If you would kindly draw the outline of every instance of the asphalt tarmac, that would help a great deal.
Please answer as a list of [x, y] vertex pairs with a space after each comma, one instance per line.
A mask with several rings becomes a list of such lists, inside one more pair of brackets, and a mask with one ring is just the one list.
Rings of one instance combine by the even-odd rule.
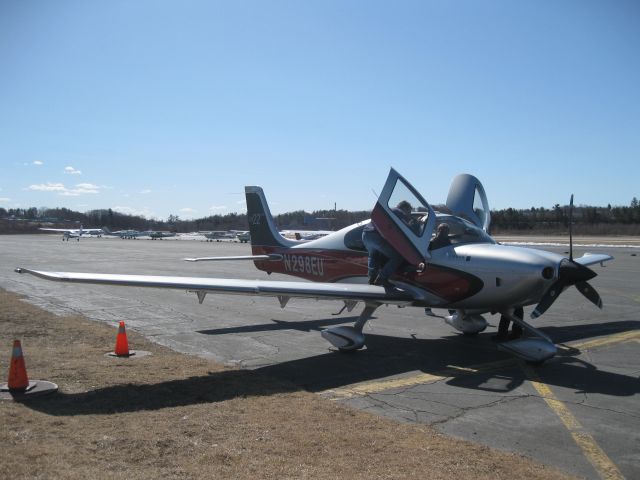
[[[120, 320], [154, 341], [181, 352], [197, 355], [238, 367], [256, 369], [271, 376], [287, 380], [331, 400], [401, 421], [428, 424], [445, 433], [521, 454], [585, 478], [640, 478], [640, 249], [635, 239], [615, 244], [603, 239], [589, 242], [588, 248], [576, 240], [573, 251], [579, 257], [584, 251], [610, 253], [616, 258], [604, 267], [593, 266], [598, 276], [590, 282], [603, 298], [604, 310], [599, 310], [571, 288], [535, 323], [560, 346], [560, 354], [540, 367], [531, 367], [499, 351], [492, 339], [499, 320], [497, 316], [486, 316], [491, 326], [476, 337], [462, 336], [437, 317], [427, 317], [420, 308], [381, 307], [365, 328], [367, 349], [353, 354], [336, 353], [319, 333], [322, 328], [354, 322], [361, 307], [348, 314], [334, 315], [343, 305], [337, 302], [294, 299], [282, 310], [277, 299], [210, 294], [200, 306], [195, 295], [181, 291], [56, 283], [13, 272], [18, 266], [42, 270], [284, 280], [292, 278], [257, 271], [249, 261], [184, 263], [183, 257], [251, 254], [248, 244], [169, 240], [160, 241], [90, 238], [62, 243], [59, 235], [0, 236], [0, 287], [25, 295], [28, 301], [58, 314], [76, 312], [92, 319], [117, 325]], [[541, 248], [563, 253], [568, 247], [537, 245]], [[435, 310], [441, 316], [447, 311]]]

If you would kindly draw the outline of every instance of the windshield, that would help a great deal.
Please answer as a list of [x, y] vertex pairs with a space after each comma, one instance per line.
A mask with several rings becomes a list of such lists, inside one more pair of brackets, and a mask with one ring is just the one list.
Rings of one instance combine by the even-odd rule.
[[[436, 249], [448, 245], [455, 245], [469, 243], [489, 243], [494, 244], [496, 243], [485, 231], [466, 220], [458, 217], [445, 215], [438, 215], [436, 222], [437, 227], [432, 238], [432, 249]], [[448, 232], [448, 242], [434, 242], [433, 238], [438, 234], [436, 233], [442, 224], [445, 224], [449, 227]]]

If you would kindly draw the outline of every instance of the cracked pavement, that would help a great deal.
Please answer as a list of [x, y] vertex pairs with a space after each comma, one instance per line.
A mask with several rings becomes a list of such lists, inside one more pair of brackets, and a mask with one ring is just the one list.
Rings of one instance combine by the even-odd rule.
[[[521, 363], [498, 351], [491, 339], [499, 318], [487, 315], [491, 327], [473, 339], [457, 334], [439, 318], [426, 317], [421, 309], [381, 307], [365, 329], [367, 348], [354, 354], [338, 354], [319, 335], [321, 328], [354, 322], [361, 308], [334, 317], [340, 303], [293, 299], [283, 311], [276, 299], [209, 295], [201, 306], [193, 294], [177, 291], [54, 283], [12, 272], [15, 266], [64, 271], [207, 276], [230, 278], [268, 278], [249, 262], [187, 263], [183, 257], [250, 254], [249, 245], [190, 241], [126, 241], [118, 239], [85, 239], [80, 242], [61, 242], [58, 235], [0, 236], [0, 287], [26, 295], [29, 302], [59, 314], [77, 314], [116, 326], [119, 320], [152, 340], [181, 352], [196, 355], [241, 368], [249, 368], [295, 384], [339, 403], [404, 422], [431, 425], [441, 432], [527, 456], [585, 478], [601, 478], [565, 426], [528, 379]], [[628, 248], [606, 249], [577, 247], [575, 254], [604, 251], [617, 257], [604, 268], [594, 267], [599, 276], [591, 282], [604, 299], [604, 311], [598, 310], [573, 289], [567, 290], [546, 314], [534, 322], [559, 345], [566, 345], [558, 356], [535, 370], [537, 377], [572, 414], [626, 478], [640, 478], [640, 404], [639, 400], [640, 336], [599, 344], [588, 343], [640, 331], [639, 258]], [[273, 274], [269, 279], [288, 279]], [[550, 247], [555, 251], [563, 251], [563, 247]]]

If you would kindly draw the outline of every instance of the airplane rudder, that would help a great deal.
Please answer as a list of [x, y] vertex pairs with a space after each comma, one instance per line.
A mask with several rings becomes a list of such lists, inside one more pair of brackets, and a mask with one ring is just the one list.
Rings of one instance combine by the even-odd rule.
[[287, 246], [284, 240], [279, 234], [269, 208], [262, 188], [257, 186], [246, 186], [245, 190], [247, 209], [247, 221], [248, 221], [252, 245], [269, 246]]

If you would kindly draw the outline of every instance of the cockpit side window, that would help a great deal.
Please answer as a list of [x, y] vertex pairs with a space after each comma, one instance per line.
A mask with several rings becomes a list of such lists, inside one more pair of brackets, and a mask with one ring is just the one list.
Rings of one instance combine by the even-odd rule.
[[349, 249], [353, 250], [362, 251], [367, 251], [362, 241], [362, 232], [365, 225], [361, 225], [353, 229], [344, 235], [344, 240], [345, 246]]
[[473, 206], [474, 213], [477, 215], [483, 225], [484, 225], [486, 221], [487, 215], [484, 208], [483, 201], [477, 186], [476, 186], [475, 190]]

